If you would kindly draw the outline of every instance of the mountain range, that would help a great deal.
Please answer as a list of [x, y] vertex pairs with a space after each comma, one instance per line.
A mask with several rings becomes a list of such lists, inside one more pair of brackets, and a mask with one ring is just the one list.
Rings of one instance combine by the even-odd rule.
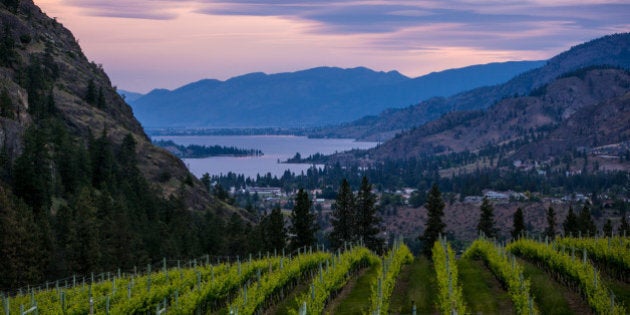
[[630, 68], [630, 33], [605, 36], [576, 46], [550, 59], [541, 67], [527, 71], [514, 77], [502, 84], [482, 87], [462, 92], [450, 97], [439, 97], [431, 98], [413, 106], [400, 109], [389, 109], [384, 111], [377, 116], [367, 116], [350, 123], [320, 129], [310, 135], [317, 137], [343, 137], [383, 141], [391, 138], [402, 130], [408, 130], [439, 118], [444, 114], [455, 111], [485, 109], [495, 104], [504, 98], [527, 95], [534, 90], [543, 86], [562, 75], [569, 72], [595, 65], [610, 65], [625, 68]]
[[630, 71], [603, 66], [590, 68], [568, 73], [533, 92], [529, 95], [507, 98], [484, 110], [474, 110], [456, 111], [446, 114], [440, 118], [401, 134], [370, 151], [370, 156], [377, 159], [402, 158], [462, 152], [476, 152], [489, 148], [502, 148], [503, 157], [522, 160], [532, 159], [537, 161], [562, 157], [565, 153], [611, 145], [622, 151], [630, 142]]
[[520, 73], [544, 65], [543, 61], [521, 61], [479, 65], [433, 73], [416, 78], [409, 78], [395, 71], [379, 72], [362, 67], [349, 69], [326, 67], [315, 68], [296, 72], [275, 74], [251, 73], [224, 81], [208, 79], [189, 84], [174, 90], [154, 90], [143, 96], [123, 91], [136, 116], [146, 128], [167, 127], [209, 127], [214, 128], [237, 127], [311, 127], [343, 123], [355, 120], [366, 115], [375, 115], [389, 108], [399, 108], [416, 104], [420, 101], [435, 96], [447, 96], [473, 88], [501, 83]]

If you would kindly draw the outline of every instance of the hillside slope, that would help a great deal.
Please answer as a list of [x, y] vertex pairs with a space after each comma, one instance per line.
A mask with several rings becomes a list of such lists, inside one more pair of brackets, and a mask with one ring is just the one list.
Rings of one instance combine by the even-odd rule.
[[484, 109], [507, 97], [512, 97], [516, 95], [527, 95], [532, 91], [550, 82], [562, 74], [595, 65], [607, 65], [630, 68], [630, 33], [623, 33], [606, 36], [576, 46], [548, 60], [544, 66], [526, 72], [516, 76], [504, 84], [487, 87], [483, 87], [468, 91], [446, 98], [433, 98], [403, 109], [389, 109], [375, 117], [366, 117], [339, 127], [326, 128], [312, 135], [316, 136], [349, 137], [383, 141], [392, 137], [399, 131], [413, 128], [434, 120], [447, 113], [455, 111]]
[[221, 251], [220, 242], [223, 238], [209, 235], [208, 229], [219, 233], [228, 217], [237, 224], [242, 224], [240, 211], [213, 198], [203, 184], [189, 173], [183, 162], [165, 150], [152, 145], [130, 108], [117, 93], [101, 66], [88, 61], [71, 32], [56, 21], [48, 17], [30, 0], [0, 2], [0, 147], [0, 267], [0, 291], [39, 281], [102, 270], [130, 267], [166, 257], [187, 257]]
[[156, 90], [131, 102], [138, 119], [147, 127], [312, 127], [351, 121], [363, 116], [376, 114], [387, 108], [408, 106], [433, 96], [446, 96], [472, 88], [504, 82], [515, 75], [541, 65], [542, 61], [530, 62], [512, 62], [481, 65], [443, 71], [412, 79], [406, 77], [397, 72], [376, 72], [366, 68], [346, 69], [323, 67], [290, 73], [271, 74], [253, 73], [233, 78], [226, 81], [202, 80], [171, 91], [165, 90]]
[[489, 147], [506, 147], [514, 158], [544, 158], [561, 156], [564, 152], [582, 147], [594, 147], [621, 143], [630, 140], [630, 111], [627, 105], [630, 89], [630, 74], [624, 70], [608, 68], [594, 68], [570, 73], [544, 86], [527, 96], [508, 98], [485, 110], [457, 111], [398, 136], [373, 150], [370, 155], [378, 159], [395, 158], [407, 158], [416, 156], [468, 151], [474, 152]]

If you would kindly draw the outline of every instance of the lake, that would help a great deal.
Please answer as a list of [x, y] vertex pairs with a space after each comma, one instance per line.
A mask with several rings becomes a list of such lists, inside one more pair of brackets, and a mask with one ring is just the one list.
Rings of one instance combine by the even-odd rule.
[[200, 159], [182, 159], [191, 172], [198, 177], [206, 173], [213, 175], [227, 174], [229, 172], [243, 174], [247, 177], [255, 178], [257, 174], [263, 175], [268, 173], [280, 177], [287, 169], [297, 174], [308, 169], [312, 165], [304, 164], [298, 164], [278, 163], [278, 160], [284, 161], [298, 153], [304, 158], [316, 153], [329, 154], [355, 149], [368, 149], [376, 146], [377, 142], [358, 142], [352, 139], [311, 139], [306, 137], [298, 136], [259, 135], [255, 136], [157, 136], [153, 139], [171, 140], [177, 144], [186, 145], [192, 144], [209, 146], [216, 145], [249, 149], [257, 149], [263, 152], [265, 156], [255, 157], [212, 157]]

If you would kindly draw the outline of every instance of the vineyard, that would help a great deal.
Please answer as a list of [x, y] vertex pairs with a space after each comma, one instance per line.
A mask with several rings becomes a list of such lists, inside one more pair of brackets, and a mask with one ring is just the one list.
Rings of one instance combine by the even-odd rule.
[[[335, 252], [309, 248], [288, 255], [276, 253], [210, 263], [209, 258], [176, 263], [164, 261], [133, 272], [118, 272], [70, 278], [20, 290], [12, 294], [1, 294], [1, 314], [289, 314], [332, 314], [336, 312], [358, 314], [503, 314], [545, 314], [564, 313], [627, 314], [630, 301], [630, 240], [622, 237], [606, 238], [559, 238], [553, 241], [522, 239], [504, 245], [480, 237], [458, 258], [446, 239], [441, 239], [433, 244], [431, 259], [413, 257], [406, 245], [396, 241], [384, 255], [379, 256], [362, 246], [348, 246]], [[481, 299], [484, 306], [474, 302]]]

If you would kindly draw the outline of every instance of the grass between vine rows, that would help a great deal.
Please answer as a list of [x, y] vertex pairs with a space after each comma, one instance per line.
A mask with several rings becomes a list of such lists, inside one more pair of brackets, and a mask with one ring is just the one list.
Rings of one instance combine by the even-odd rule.
[[469, 312], [473, 314], [514, 314], [515, 312], [513, 304], [506, 290], [503, 289], [500, 283], [488, 268], [480, 260], [460, 259], [458, 261], [459, 278], [463, 291], [463, 296]]
[[409, 265], [404, 266], [399, 276], [391, 298], [390, 309], [391, 314], [412, 314], [412, 305], [415, 301], [417, 314], [437, 314], [435, 297], [437, 296], [438, 291], [435, 272], [429, 259], [423, 256], [417, 258]]
[[[534, 265], [524, 260], [518, 260], [523, 267], [523, 275], [530, 280], [530, 286], [531, 293], [542, 315], [543, 314], [557, 314], [561, 315], [568, 314], [579, 314], [582, 312], [590, 313], [590, 309], [588, 306], [578, 294], [571, 292], [564, 286], [557, 282], [544, 271], [538, 268]], [[570, 299], [571, 303], [568, 302]]]
[[[346, 314], [350, 315], [355, 314], [363, 314], [367, 312], [370, 304], [371, 284], [373, 280], [377, 277], [378, 270], [382, 266], [379, 264], [375, 264], [366, 270], [355, 279], [351, 279], [347, 285], [351, 285], [352, 288], [348, 294], [344, 296], [343, 294], [338, 297], [339, 300], [334, 303], [331, 307], [333, 308], [331, 314]], [[356, 283], [351, 283], [353, 281]]]

